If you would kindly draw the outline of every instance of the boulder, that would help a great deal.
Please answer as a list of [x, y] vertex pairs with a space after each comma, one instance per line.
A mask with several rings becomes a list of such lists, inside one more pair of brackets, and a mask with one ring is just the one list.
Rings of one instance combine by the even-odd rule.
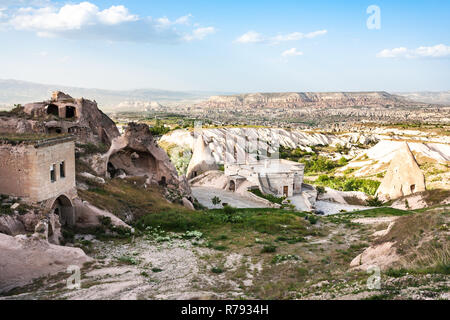
[[20, 234], [25, 233], [25, 228], [23, 224], [17, 217], [8, 215], [4, 215], [0, 216], [0, 233], [4, 233], [5, 234], [14, 236]]
[[191, 201], [190, 201], [186, 198], [184, 197], [182, 200], [183, 206], [188, 209], [191, 210], [195, 210], [195, 209]]
[[107, 217], [111, 219], [111, 223], [113, 226], [126, 228], [131, 229], [131, 227], [124, 222], [119, 218], [113, 214], [107, 211], [98, 208], [92, 205], [85, 201], [77, 200], [75, 202], [75, 207], [77, 219], [76, 224], [77, 227], [84, 228], [100, 226], [101, 224], [99, 219], [102, 217]]
[[8, 235], [0, 234], [0, 292], [5, 292], [17, 287], [23, 286], [30, 283], [37, 278], [66, 271], [68, 266], [76, 265], [81, 268], [85, 262], [93, 261], [80, 249], [74, 248], [64, 247], [48, 243], [45, 239], [41, 239], [38, 237], [28, 237], [24, 235], [20, 235], [13, 237]]
[[401, 147], [396, 153], [390, 164], [386, 174], [376, 194], [381, 199], [387, 201], [392, 200], [418, 192], [426, 191], [425, 178], [416, 161], [414, 156], [409, 148], [408, 143], [404, 142]]

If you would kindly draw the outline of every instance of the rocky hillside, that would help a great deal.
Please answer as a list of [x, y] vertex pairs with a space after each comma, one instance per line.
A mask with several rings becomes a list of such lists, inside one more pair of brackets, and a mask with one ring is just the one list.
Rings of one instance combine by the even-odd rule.
[[363, 106], [407, 105], [409, 102], [404, 98], [384, 92], [290, 92], [286, 93], [255, 93], [225, 96], [212, 96], [205, 104], [211, 107], [232, 107], [255, 108], [282, 107], [293, 108], [313, 106], [318, 107], [340, 107]]

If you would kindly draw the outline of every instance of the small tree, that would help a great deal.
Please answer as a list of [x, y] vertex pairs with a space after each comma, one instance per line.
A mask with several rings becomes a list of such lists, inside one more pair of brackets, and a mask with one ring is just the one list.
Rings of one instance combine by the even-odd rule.
[[213, 205], [218, 205], [222, 202], [221, 199], [216, 196], [211, 199]]

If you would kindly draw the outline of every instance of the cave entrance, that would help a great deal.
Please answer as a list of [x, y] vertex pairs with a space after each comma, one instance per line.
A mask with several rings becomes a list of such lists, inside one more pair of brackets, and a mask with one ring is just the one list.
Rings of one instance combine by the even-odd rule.
[[76, 114], [76, 108], [72, 106], [66, 106], [66, 111], [65, 118], [74, 118]]
[[414, 193], [416, 188], [416, 185], [414, 184], [410, 186], [411, 193]]
[[63, 129], [60, 127], [50, 127], [52, 128], [48, 128], [48, 130], [47, 130], [49, 134], [59, 134], [63, 133]]
[[48, 115], [53, 115], [58, 117], [59, 115], [59, 110], [58, 106], [53, 104], [49, 104], [47, 107], [46, 111]]
[[117, 170], [111, 162], [108, 162], [107, 166], [107, 170], [111, 178], [114, 178], [117, 173]]
[[[63, 226], [73, 226], [75, 223], [75, 217], [74, 208], [71, 201], [70, 200], [67, 196], [63, 195], [60, 195], [54, 202], [52, 208], [52, 212], [59, 217], [60, 222], [62, 227]], [[50, 236], [50, 231], [49, 234]]]
[[167, 184], [166, 177], [164, 176], [162, 176], [160, 181], [159, 182], [160, 185], [164, 187], [168, 185]]
[[229, 187], [229, 191], [235, 192], [236, 190], [236, 185], [235, 181], [231, 180], [230, 183]]

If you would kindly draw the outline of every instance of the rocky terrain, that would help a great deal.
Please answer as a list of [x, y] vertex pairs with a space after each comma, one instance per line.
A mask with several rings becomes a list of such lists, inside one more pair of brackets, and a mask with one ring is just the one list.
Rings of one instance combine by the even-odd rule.
[[[71, 134], [76, 137], [77, 223], [74, 228], [60, 228], [54, 217], [17, 199], [2, 196], [0, 206], [0, 299], [425, 299], [448, 299], [449, 224], [450, 184], [449, 180], [450, 142], [446, 127], [432, 126], [414, 128], [362, 125], [337, 126], [320, 131], [280, 128], [236, 127], [206, 128], [201, 130], [179, 129], [162, 136], [157, 143], [146, 124], [129, 122], [120, 135], [115, 124], [99, 110], [95, 101], [74, 98], [58, 91], [50, 100], [25, 105], [0, 114], [0, 132], [49, 135]], [[231, 192], [213, 192], [223, 184], [221, 166], [225, 158], [235, 156], [221, 147], [226, 143], [234, 143], [236, 155], [246, 154], [248, 140], [264, 145], [266, 153], [301, 162], [307, 167], [305, 181], [317, 204], [316, 211], [297, 210], [293, 203], [276, 204], [259, 197], [258, 206], [247, 199], [239, 199], [242, 209], [212, 203], [213, 195], [219, 195], [229, 203], [236, 200]], [[300, 107], [341, 114], [339, 104], [363, 102], [369, 105], [364, 111], [383, 110], [377, 103], [391, 101], [402, 105], [405, 100], [380, 93], [370, 95], [332, 94], [330, 103], [324, 95], [268, 97], [240, 97], [239, 103], [270, 104], [276, 114], [286, 102], [306, 104], [321, 100], [321, 107]], [[81, 267], [81, 288], [74, 290], [66, 287], [70, 274], [66, 268], [72, 264]], [[371, 286], [372, 264], [380, 269], [379, 286]], [[188, 183], [184, 174], [207, 172]], [[399, 106], [392, 109], [413, 116], [407, 106]], [[389, 199], [375, 199], [376, 192], [389, 195]], [[434, 113], [422, 105], [418, 110]], [[260, 107], [252, 105], [247, 112], [251, 112]], [[34, 257], [23, 264], [24, 257]], [[394, 194], [399, 186], [403, 192]], [[359, 112], [355, 106], [348, 109]]]

